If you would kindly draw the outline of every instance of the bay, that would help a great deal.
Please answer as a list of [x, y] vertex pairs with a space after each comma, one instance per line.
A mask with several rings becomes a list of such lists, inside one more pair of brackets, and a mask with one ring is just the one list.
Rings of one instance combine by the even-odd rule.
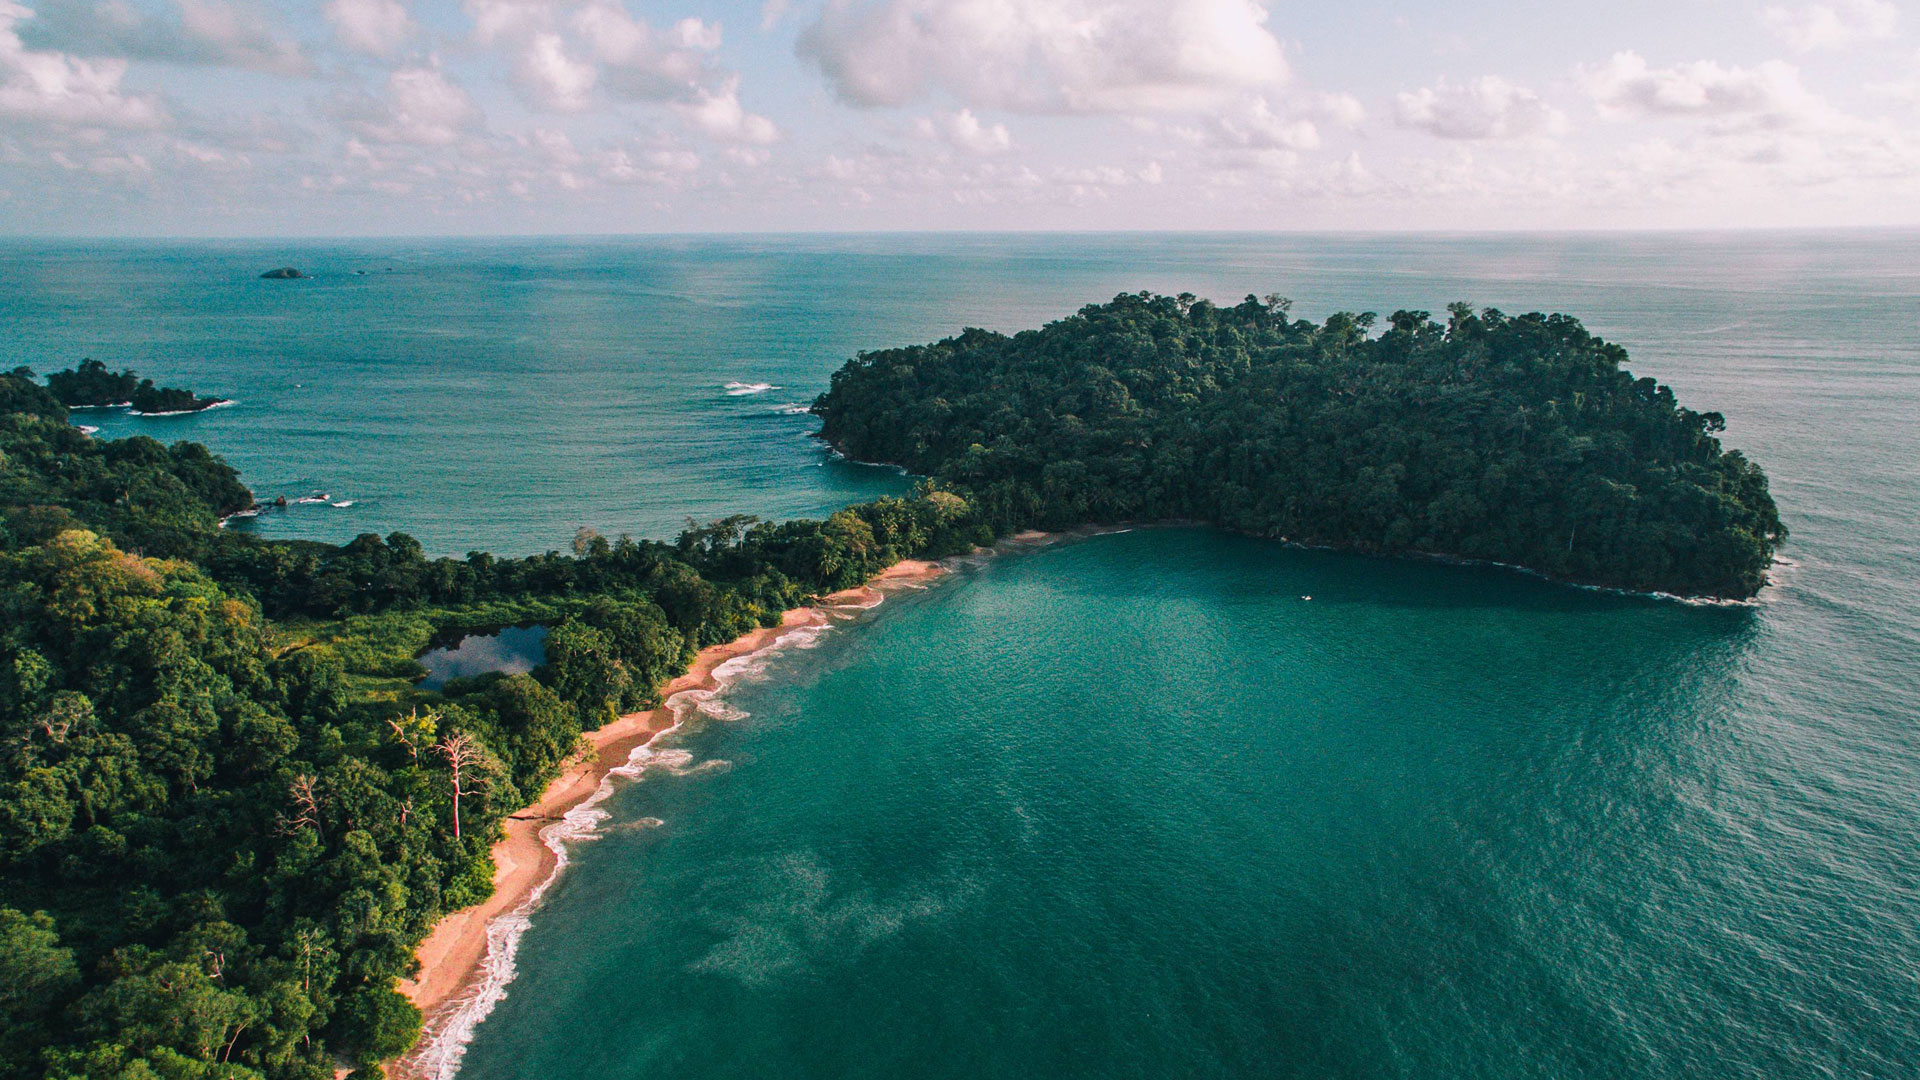
[[[798, 411], [854, 351], [927, 340], [973, 325], [1016, 331], [1124, 290], [1292, 296], [1299, 316], [1473, 303], [1574, 313], [1694, 406], [1727, 414], [1727, 439], [1767, 467], [1791, 535], [1776, 586], [1751, 608], [1706, 608], [1560, 587], [1506, 571], [1305, 552], [1201, 530], [1140, 530], [988, 558], [771, 663], [729, 698], [748, 717], [686, 730], [664, 768], [622, 791], [522, 941], [518, 979], [472, 1040], [464, 1077], [814, 1076], [1867, 1077], [1905, 1075], [1920, 1051], [1920, 336], [1920, 235], [1853, 232], [1522, 236], [854, 236], [0, 245], [5, 361], [51, 371], [88, 355], [240, 403], [190, 418], [91, 418], [109, 433], [199, 439], [230, 458], [259, 493], [331, 496], [249, 524], [267, 534], [331, 539], [403, 529], [437, 553], [563, 548], [577, 526], [669, 537], [688, 516], [816, 514], [909, 484], [895, 472], [832, 460]], [[254, 275], [289, 263], [314, 280], [267, 283]]]

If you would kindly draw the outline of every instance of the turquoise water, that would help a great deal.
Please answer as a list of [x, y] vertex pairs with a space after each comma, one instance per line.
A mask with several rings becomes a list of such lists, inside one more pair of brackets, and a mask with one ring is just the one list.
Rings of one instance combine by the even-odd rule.
[[[1015, 330], [1126, 288], [1291, 295], [1300, 314], [1474, 303], [1576, 312], [1694, 406], [1727, 413], [1727, 440], [1765, 463], [1792, 533], [1779, 586], [1752, 608], [1707, 608], [1581, 591], [1502, 571], [1303, 552], [1198, 530], [1144, 530], [985, 559], [767, 663], [727, 698], [745, 719], [695, 721], [605, 805], [612, 814], [534, 915], [505, 998], [474, 1032], [463, 1078], [1036, 1076], [1531, 1077], [1902, 1077], [1920, 1060], [1920, 337], [1920, 234], [1591, 237], [835, 237], [668, 240], [0, 247], [0, 311], [8, 363], [126, 362], [242, 404], [188, 419], [110, 419], [109, 429], [186, 433], [230, 455], [262, 493], [324, 491], [354, 507], [304, 507], [258, 520], [262, 531], [333, 538], [404, 527], [437, 552], [560, 548], [577, 525], [665, 536], [687, 515], [812, 513], [906, 483], [888, 471], [831, 462], [777, 406], [806, 401], [849, 353], [981, 326]], [[259, 270], [289, 262], [323, 274], [313, 282], [255, 282]], [[726, 382], [782, 387], [730, 397]]]
[[1832, 738], [1833, 716], [1794, 705], [1805, 674], [1769, 669], [1778, 640], [1763, 615], [1582, 593], [1500, 573], [1303, 552], [1197, 531], [1153, 531], [999, 559], [774, 665], [729, 700], [750, 715], [677, 741], [691, 755], [615, 796], [612, 829], [588, 846], [522, 944], [519, 979], [474, 1041], [462, 1077], [845, 1076], [1784, 1077], [1901, 1075], [1916, 1058], [1915, 754], [1904, 716], [1846, 717], [1871, 748]]

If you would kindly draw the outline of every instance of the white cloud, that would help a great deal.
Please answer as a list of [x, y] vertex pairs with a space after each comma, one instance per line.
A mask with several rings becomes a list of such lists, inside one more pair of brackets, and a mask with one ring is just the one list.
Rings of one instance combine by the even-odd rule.
[[544, 108], [557, 111], [577, 111], [586, 108], [599, 73], [593, 64], [570, 57], [559, 33], [541, 32], [532, 35], [519, 56], [514, 72], [516, 83], [527, 96]]
[[262, 13], [254, 8], [212, 0], [176, 0], [183, 26], [189, 36], [211, 47], [227, 64], [280, 74], [302, 75], [311, 73], [312, 65], [298, 45], [277, 32]]
[[579, 165], [585, 157], [576, 149], [570, 137], [563, 131], [542, 128], [534, 130], [532, 142], [552, 163], [564, 167]]
[[720, 27], [695, 18], [685, 18], [663, 31], [629, 15], [620, 4], [596, 0], [580, 10], [570, 23], [594, 58], [606, 66], [608, 86], [625, 96], [645, 100], [664, 100], [687, 97], [695, 88], [711, 85], [724, 77], [712, 67], [711, 55], [721, 44]]
[[674, 107], [690, 124], [714, 138], [724, 141], [751, 144], [768, 144], [779, 138], [778, 128], [771, 120], [745, 111], [738, 97], [738, 77], [731, 77], [713, 91], [699, 90], [690, 101], [676, 103]]
[[1566, 117], [1531, 90], [1490, 74], [1463, 85], [1451, 85], [1444, 80], [1435, 87], [1397, 94], [1395, 105], [1395, 122], [1401, 126], [1423, 130], [1440, 138], [1464, 140], [1512, 139], [1562, 134], [1566, 127]]
[[760, 21], [760, 28], [762, 32], [771, 31], [789, 11], [789, 0], [765, 0], [761, 10]]
[[985, 125], [969, 108], [917, 119], [915, 127], [923, 136], [940, 140], [957, 149], [973, 154], [990, 155], [1007, 151], [1012, 145], [1011, 134], [1004, 124]]
[[15, 28], [33, 12], [9, 0], [0, 0], [0, 118], [22, 119], [63, 125], [147, 128], [160, 126], [168, 119], [157, 98], [150, 95], [130, 95], [120, 85], [129, 64], [123, 59], [85, 60], [54, 51], [29, 49]]
[[697, 171], [701, 163], [700, 155], [684, 149], [666, 148], [647, 151], [616, 147], [600, 153], [596, 162], [596, 176], [609, 183], [665, 185], [670, 184]]
[[597, 85], [629, 98], [659, 101], [694, 98], [696, 91], [713, 88], [727, 76], [713, 67], [711, 55], [721, 44], [720, 28], [696, 18], [686, 18], [663, 30], [631, 15], [619, 0], [587, 0], [582, 4], [558, 0], [464, 0], [463, 7], [474, 23], [474, 38], [479, 45], [503, 47], [513, 53], [517, 84], [531, 102], [541, 107], [568, 110], [584, 107], [586, 95]]
[[1283, 83], [1289, 74], [1283, 47], [1267, 27], [1268, 9], [1253, 0], [830, 0], [817, 19], [800, 34], [799, 53], [819, 67], [840, 99], [861, 106], [897, 106], [944, 90], [966, 105], [1035, 112], [1153, 113], [1203, 111], [1242, 94]]
[[1311, 118], [1294, 112], [1276, 112], [1265, 97], [1255, 97], [1215, 117], [1212, 129], [1215, 143], [1253, 150], [1316, 150], [1321, 144], [1320, 130]]
[[771, 120], [745, 111], [739, 97], [739, 77], [716, 66], [712, 57], [723, 41], [719, 25], [688, 17], [662, 29], [630, 14], [621, 0], [464, 0], [464, 9], [474, 23], [474, 40], [482, 46], [502, 48], [512, 59], [515, 86], [529, 103], [552, 112], [586, 111], [602, 96], [668, 104], [685, 122], [717, 140], [760, 145], [774, 141], [780, 133]]
[[1619, 52], [1604, 64], [1580, 68], [1577, 77], [1603, 116], [1618, 118], [1639, 116], [1752, 117], [1794, 117], [1823, 110], [1825, 106], [1802, 85], [1798, 69], [1782, 61], [1767, 61], [1752, 69], [1725, 67], [1712, 61], [1697, 61], [1654, 70], [1634, 52]]
[[91, 57], [107, 57], [186, 65], [235, 67], [291, 76], [312, 75], [313, 65], [300, 47], [273, 25], [259, 6], [215, 0], [173, 0], [169, 11], [159, 14], [142, 11], [124, 0], [37, 0], [30, 22], [21, 29], [29, 46]]
[[1324, 124], [1353, 131], [1365, 120], [1365, 110], [1358, 100], [1347, 94], [1318, 93], [1279, 96], [1249, 95], [1224, 105], [1202, 118], [1184, 118], [1171, 122], [1145, 117], [1129, 117], [1129, 127], [1145, 135], [1166, 135], [1181, 144], [1223, 152], [1217, 163], [1231, 170], [1243, 169], [1286, 156], [1289, 160], [1299, 152], [1321, 149]]
[[1831, 0], [1793, 8], [1777, 5], [1766, 7], [1762, 13], [1762, 22], [1767, 30], [1796, 50], [1803, 52], [1841, 49], [1860, 41], [1889, 39], [1896, 34], [1899, 13], [1898, 8], [1887, 0]]
[[376, 143], [442, 147], [479, 128], [483, 114], [469, 93], [432, 66], [409, 66], [393, 71], [388, 78], [384, 101], [366, 100], [348, 111], [347, 120], [363, 137]]
[[1658, 173], [1663, 189], [1697, 196], [1709, 192], [1751, 192], [1769, 185], [1799, 187], [1878, 181], [1910, 182], [1920, 171], [1920, 144], [1910, 131], [1887, 121], [1863, 119], [1843, 112], [1803, 86], [1798, 68], [1773, 60], [1748, 69], [1701, 61], [1653, 70], [1636, 54], [1619, 53], [1605, 64], [1578, 72], [1601, 115], [1616, 119], [1687, 120], [1693, 132], [1674, 141], [1664, 137], [1647, 140], [1629, 152], [1624, 175], [1644, 177]]
[[406, 6], [398, 0], [330, 0], [323, 9], [323, 13], [342, 43], [351, 49], [377, 57], [392, 57], [417, 33], [417, 28]]

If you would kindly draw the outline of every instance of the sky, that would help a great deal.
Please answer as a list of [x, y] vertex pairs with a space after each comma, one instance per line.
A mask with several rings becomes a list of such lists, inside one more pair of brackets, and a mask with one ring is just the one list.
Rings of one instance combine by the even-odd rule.
[[1908, 226], [1920, 223], [1920, 15], [1891, 0], [1624, 0], [1608, 4], [1235, 0], [90, 0], [0, 0], [0, 235], [263, 236], [930, 230], [1482, 230]]

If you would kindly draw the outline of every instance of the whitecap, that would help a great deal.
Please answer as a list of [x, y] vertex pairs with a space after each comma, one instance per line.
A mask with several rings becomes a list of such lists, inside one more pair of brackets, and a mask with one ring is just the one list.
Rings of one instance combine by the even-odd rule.
[[782, 388], [774, 384], [760, 382], [750, 383], [731, 381], [724, 384], [723, 388], [728, 396], [742, 396], [758, 394]]
[[348, 499], [346, 500], [334, 501], [328, 504], [334, 508], [349, 508], [355, 505], [356, 500]]

